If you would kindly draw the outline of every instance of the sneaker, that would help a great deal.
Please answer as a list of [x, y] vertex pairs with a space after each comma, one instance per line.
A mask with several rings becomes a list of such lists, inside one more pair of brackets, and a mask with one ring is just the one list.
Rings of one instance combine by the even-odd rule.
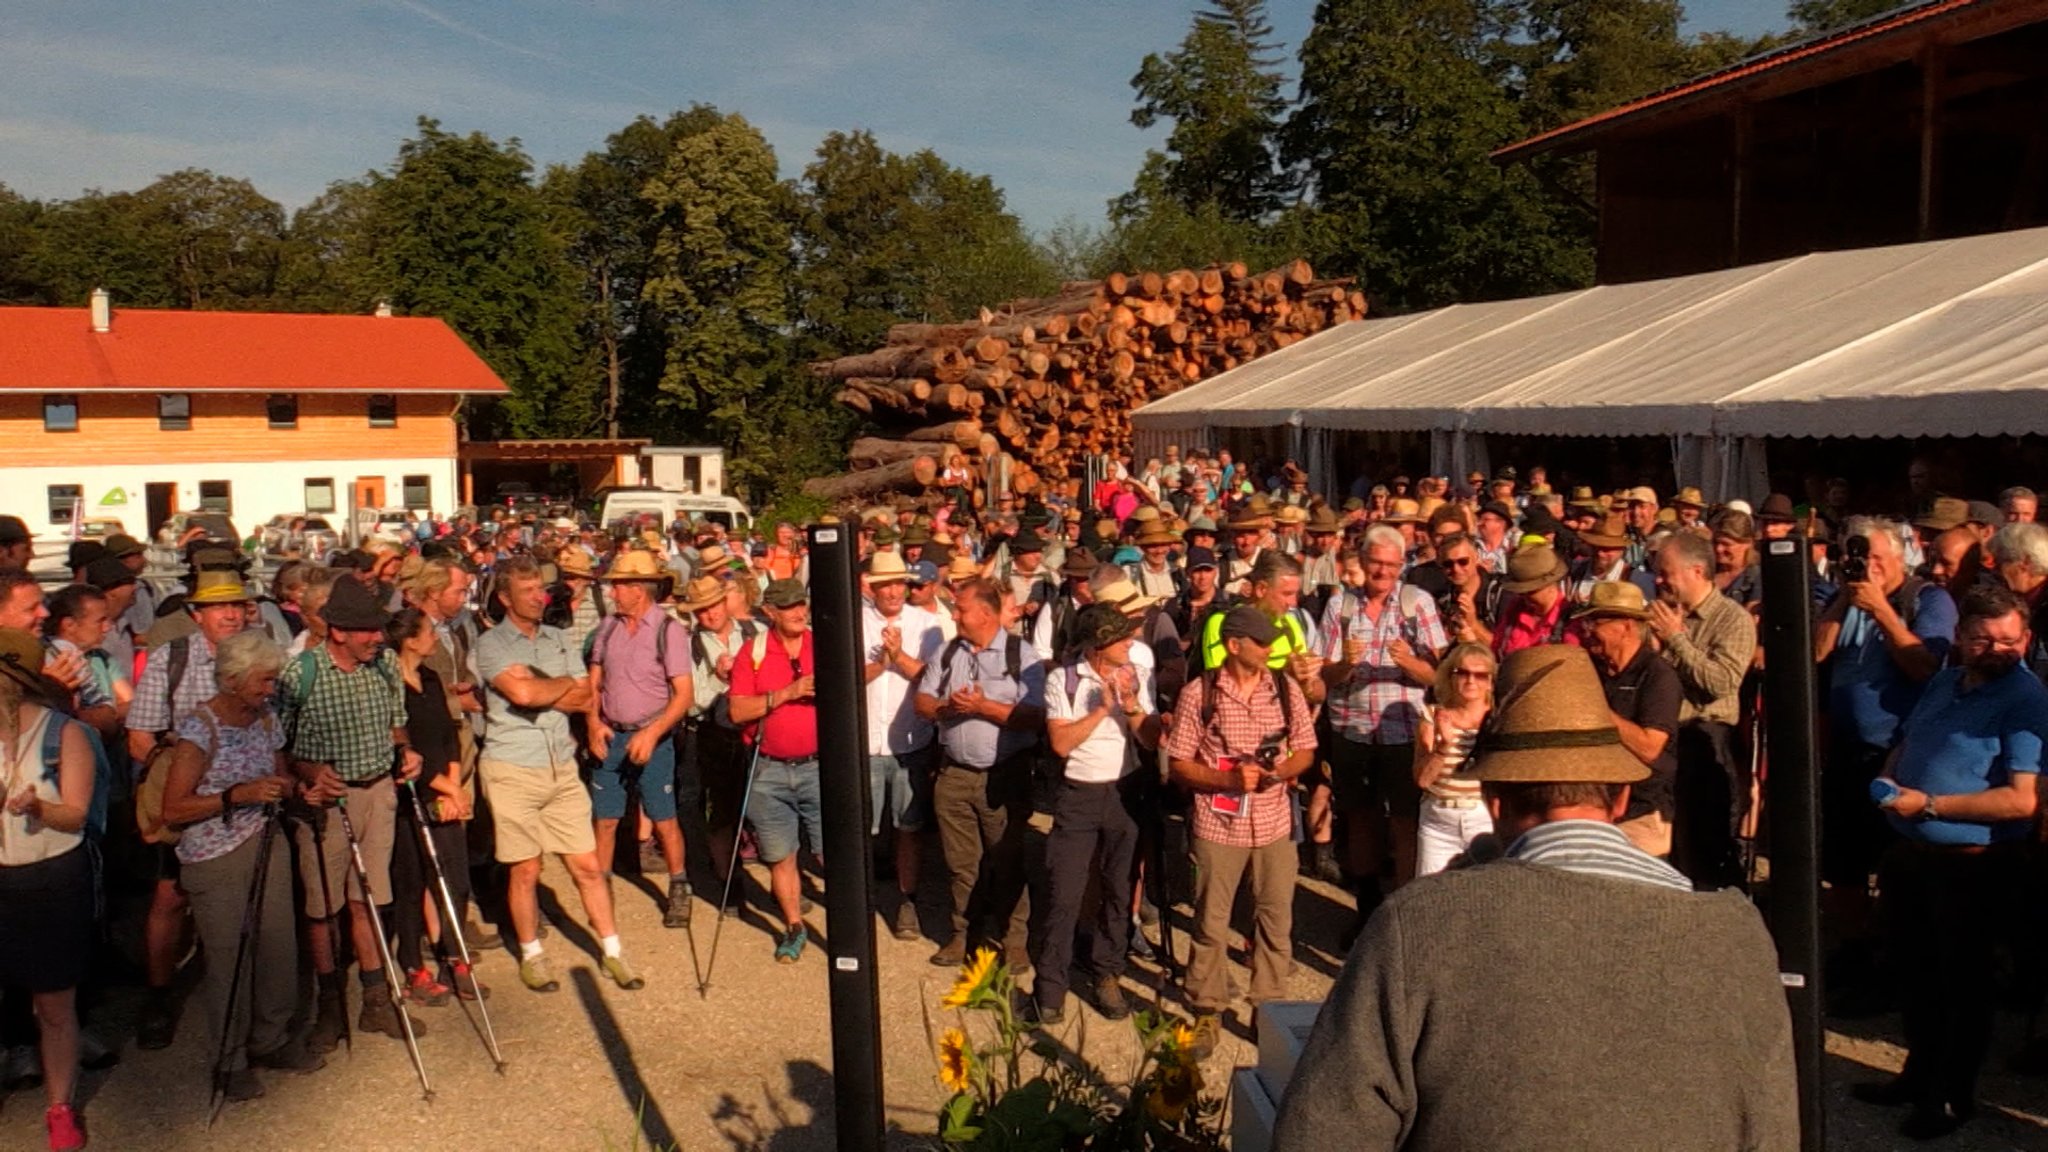
[[146, 1050], [159, 1050], [169, 1047], [175, 1036], [177, 1018], [174, 994], [168, 989], [151, 989], [139, 1019], [136, 1038], [137, 1047]]
[[901, 901], [893, 919], [892, 934], [899, 940], [914, 941], [920, 938], [922, 934], [920, 921], [914, 899], [906, 895]]
[[1197, 1013], [1194, 1022], [1194, 1041], [1191, 1052], [1197, 1061], [1203, 1061], [1213, 1054], [1221, 1039], [1221, 1026], [1219, 1013]]
[[39, 1051], [35, 1045], [18, 1045], [7, 1049], [4, 1075], [0, 1075], [0, 1087], [15, 1089], [39, 1086], [43, 1080], [43, 1070]]
[[443, 969], [442, 982], [450, 987], [459, 999], [472, 1002], [490, 998], [490, 989], [476, 981], [472, 967], [459, 961], [450, 961]]
[[523, 958], [519, 965], [519, 975], [523, 985], [536, 992], [556, 992], [560, 986], [553, 974], [545, 953], [528, 958]]
[[1140, 924], [1134, 924], [1131, 929], [1127, 949], [1127, 955], [1134, 959], [1151, 962], [1158, 958], [1153, 946], [1144, 934]]
[[788, 926], [781, 936], [774, 953], [776, 961], [781, 964], [793, 964], [799, 961], [808, 939], [807, 927], [802, 924]]
[[450, 998], [452, 989], [436, 979], [432, 973], [423, 967], [409, 972], [406, 983], [406, 999], [430, 1007], [446, 1006]]
[[928, 961], [934, 966], [949, 968], [959, 968], [966, 963], [966, 947], [965, 934], [955, 936], [933, 953]]
[[664, 927], [688, 929], [690, 925], [693, 891], [691, 885], [685, 880], [672, 880], [669, 887], [666, 905], [664, 909], [663, 922]]
[[234, 1103], [244, 1102], [262, 1097], [266, 1093], [261, 1080], [251, 1068], [245, 1067], [229, 1072], [225, 1077], [221, 1086], [221, 1094], [227, 1102]]
[[68, 1104], [54, 1104], [45, 1111], [45, 1122], [49, 1149], [53, 1152], [70, 1152], [86, 1147], [87, 1140], [82, 1121], [75, 1108]]
[[644, 987], [645, 981], [628, 965], [623, 956], [605, 956], [602, 961], [603, 970], [622, 990], [638, 990]]
[[1105, 977], [1096, 981], [1094, 988], [1096, 1008], [1106, 1020], [1119, 1021], [1128, 1018], [1132, 1010], [1117, 977]]
[[248, 1060], [250, 1067], [301, 1074], [306, 1074], [324, 1068], [325, 1058], [309, 1050], [303, 1043], [287, 1042], [267, 1052], [249, 1054]]

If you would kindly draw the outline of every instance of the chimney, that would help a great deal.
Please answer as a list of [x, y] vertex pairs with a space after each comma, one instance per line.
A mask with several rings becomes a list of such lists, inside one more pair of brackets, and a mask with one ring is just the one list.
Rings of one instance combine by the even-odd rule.
[[388, 300], [380, 300], [374, 310], [374, 316], [381, 318], [390, 318], [393, 314], [392, 308]]
[[90, 295], [90, 318], [92, 331], [96, 333], [106, 333], [110, 331], [111, 321], [111, 295], [103, 288], [96, 288]]

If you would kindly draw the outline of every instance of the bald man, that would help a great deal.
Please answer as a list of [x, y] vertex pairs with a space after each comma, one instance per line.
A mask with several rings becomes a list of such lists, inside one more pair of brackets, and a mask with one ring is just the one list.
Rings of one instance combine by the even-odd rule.
[[1929, 549], [1929, 578], [1958, 599], [1981, 580], [1986, 568], [1983, 547], [1975, 530], [1965, 525], [1944, 531], [1935, 538]]

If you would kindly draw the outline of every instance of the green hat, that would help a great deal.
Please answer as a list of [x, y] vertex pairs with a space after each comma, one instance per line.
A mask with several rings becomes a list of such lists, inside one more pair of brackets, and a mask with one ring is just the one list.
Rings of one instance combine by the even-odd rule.
[[785, 609], [808, 603], [808, 590], [801, 581], [791, 578], [773, 580], [767, 587], [763, 595], [763, 603], [779, 609]]
[[1134, 634], [1138, 626], [1137, 622], [1113, 605], [1105, 603], [1092, 603], [1083, 608], [1076, 618], [1077, 639], [1084, 648], [1097, 650], [1111, 646]]

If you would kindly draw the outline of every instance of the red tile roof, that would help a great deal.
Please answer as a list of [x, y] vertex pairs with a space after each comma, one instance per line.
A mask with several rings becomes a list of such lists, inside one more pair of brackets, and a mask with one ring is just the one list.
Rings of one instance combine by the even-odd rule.
[[281, 313], [249, 313], [115, 308], [108, 333], [93, 332], [87, 306], [64, 308], [0, 307], [0, 392], [87, 392], [434, 393], [502, 394], [508, 390], [493, 370], [440, 319]]

